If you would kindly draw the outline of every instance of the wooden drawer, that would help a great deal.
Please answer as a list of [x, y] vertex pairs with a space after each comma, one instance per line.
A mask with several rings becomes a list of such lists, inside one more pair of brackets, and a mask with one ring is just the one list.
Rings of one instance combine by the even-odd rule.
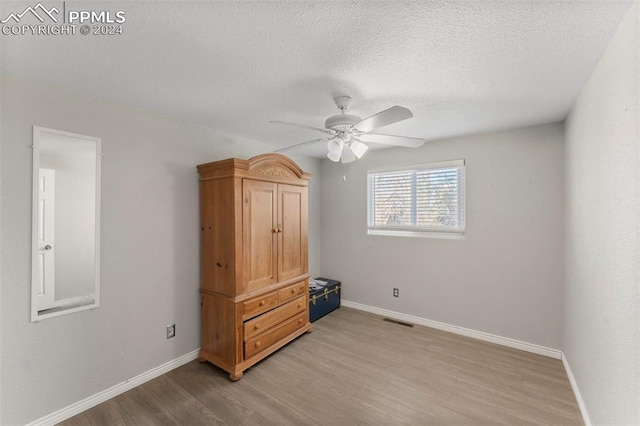
[[245, 320], [254, 317], [275, 307], [278, 305], [278, 299], [277, 292], [272, 292], [256, 298], [246, 301], [242, 303], [243, 320]]
[[304, 312], [295, 316], [264, 333], [250, 340], [246, 341], [245, 346], [245, 360], [274, 344], [281, 340], [305, 325], [306, 321], [306, 313]]
[[308, 291], [308, 284], [304, 281], [299, 283], [286, 287], [278, 291], [278, 297], [279, 305], [289, 300], [302, 295], [306, 294]]
[[244, 324], [244, 340], [248, 340], [266, 331], [270, 328], [280, 323], [296, 314], [305, 311], [305, 297], [301, 296], [288, 303], [249, 321]]

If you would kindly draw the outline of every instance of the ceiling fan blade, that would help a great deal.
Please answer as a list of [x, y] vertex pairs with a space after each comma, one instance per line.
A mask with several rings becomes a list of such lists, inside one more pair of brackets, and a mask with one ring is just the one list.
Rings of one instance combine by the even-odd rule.
[[309, 126], [293, 123], [282, 121], [269, 121], [269, 124], [273, 124], [290, 126], [309, 129], [314, 130], [333, 135], [335, 134], [335, 132], [327, 129], [320, 128]]
[[408, 137], [392, 135], [379, 134], [375, 133], [367, 133], [358, 136], [359, 139], [365, 142], [377, 143], [405, 147], [416, 148], [422, 146], [426, 140], [424, 139]]
[[412, 113], [409, 109], [399, 106], [395, 106], [364, 119], [353, 125], [353, 128], [364, 133], [413, 117]]
[[276, 150], [273, 152], [279, 153], [291, 150], [300, 148], [304, 146], [313, 144], [319, 142], [324, 141], [328, 141], [333, 139], [335, 138], [319, 138], [321, 139], [316, 139], [308, 141], [294, 145]]

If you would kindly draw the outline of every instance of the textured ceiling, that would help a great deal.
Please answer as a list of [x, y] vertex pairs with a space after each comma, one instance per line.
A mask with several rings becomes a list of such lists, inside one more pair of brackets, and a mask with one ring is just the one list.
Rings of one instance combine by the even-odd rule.
[[[384, 128], [383, 132], [430, 139], [559, 121], [565, 118], [579, 91], [592, 72], [632, 0], [504, 0], [430, 1], [281, 1], [259, 2], [228, 1], [206, 2], [66, 2], [66, 8], [127, 11], [122, 36], [0, 36], [1, 70], [69, 88], [77, 91], [181, 119], [232, 134], [283, 147], [323, 136], [313, 131], [268, 125], [268, 120], [286, 120], [323, 128], [324, 118], [337, 112], [331, 97], [345, 94], [355, 98], [350, 112], [365, 117], [396, 104], [411, 108], [415, 118]], [[1, 17], [34, 3], [2, 3]], [[324, 155], [325, 146], [300, 151], [312, 155]]]

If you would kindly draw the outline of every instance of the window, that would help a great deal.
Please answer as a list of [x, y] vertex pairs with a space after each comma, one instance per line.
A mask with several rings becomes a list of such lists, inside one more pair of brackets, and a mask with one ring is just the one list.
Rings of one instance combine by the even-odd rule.
[[380, 235], [430, 236], [454, 237], [463, 235], [465, 226], [465, 166], [464, 159], [405, 167], [401, 169], [368, 171], [368, 233]]

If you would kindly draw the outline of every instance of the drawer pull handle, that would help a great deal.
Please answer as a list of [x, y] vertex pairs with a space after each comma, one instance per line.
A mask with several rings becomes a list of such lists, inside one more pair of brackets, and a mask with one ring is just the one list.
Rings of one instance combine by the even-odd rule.
[[267, 303], [263, 300], [261, 301], [260, 301], [259, 305], [262, 306], [263, 306]]
[[292, 294], [296, 292], [296, 291], [295, 287], [294, 289], [291, 289], [291, 292]]
[[298, 321], [299, 324], [302, 324], [303, 320], [301, 317]]
[[259, 324], [255, 324], [254, 329], [257, 330], [259, 329]]
[[256, 349], [257, 348], [261, 346], [261, 342], [259, 341], [258, 340], [255, 344]]
[[298, 308], [302, 307], [302, 303], [298, 303]]

